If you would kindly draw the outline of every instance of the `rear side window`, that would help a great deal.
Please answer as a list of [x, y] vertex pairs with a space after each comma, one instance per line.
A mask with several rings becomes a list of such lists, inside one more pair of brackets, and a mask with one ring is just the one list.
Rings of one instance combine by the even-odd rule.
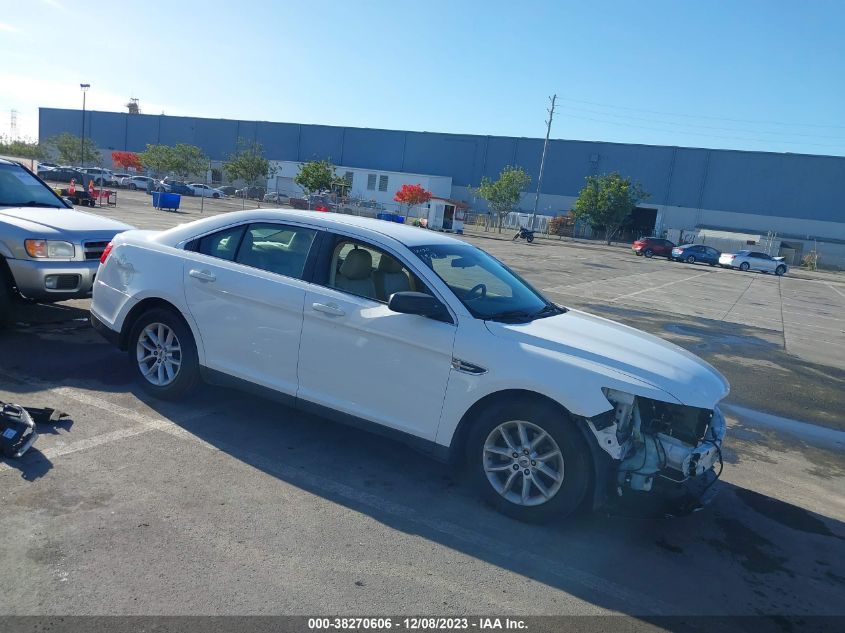
[[236, 262], [273, 273], [301, 279], [304, 271], [309, 254], [317, 233], [315, 229], [272, 223], [251, 224], [245, 233], [236, 257]]
[[231, 227], [199, 239], [195, 248], [191, 249], [203, 254], [229, 261], [234, 261], [240, 242], [246, 228], [242, 225], [235, 227]]

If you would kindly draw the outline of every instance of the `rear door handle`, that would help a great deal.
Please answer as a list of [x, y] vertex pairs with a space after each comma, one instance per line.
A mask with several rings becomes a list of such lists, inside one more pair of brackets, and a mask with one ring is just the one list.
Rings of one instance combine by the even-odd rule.
[[330, 315], [337, 316], [345, 316], [345, 311], [338, 306], [333, 304], [312, 303], [312, 308], [316, 311], [325, 313]]
[[212, 282], [216, 280], [216, 276], [208, 271], [192, 269], [188, 272], [190, 276], [200, 280], [208, 282]]

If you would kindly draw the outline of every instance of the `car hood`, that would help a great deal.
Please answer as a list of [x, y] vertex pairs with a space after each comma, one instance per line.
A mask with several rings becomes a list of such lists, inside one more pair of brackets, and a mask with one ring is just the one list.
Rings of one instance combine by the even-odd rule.
[[15, 207], [8, 208], [0, 207], [0, 219], [10, 223], [33, 234], [34, 237], [72, 233], [77, 234], [83, 234], [87, 237], [93, 233], [111, 234], [135, 228], [121, 222], [94, 214], [65, 208]]
[[684, 405], [712, 409], [729, 393], [729, 385], [725, 378], [712, 366], [688, 351], [658, 337], [619, 323], [575, 310], [570, 310], [563, 314], [516, 324], [487, 321], [487, 327], [494, 336], [510, 339], [521, 345], [536, 347], [589, 361], [633, 377], [668, 393]]

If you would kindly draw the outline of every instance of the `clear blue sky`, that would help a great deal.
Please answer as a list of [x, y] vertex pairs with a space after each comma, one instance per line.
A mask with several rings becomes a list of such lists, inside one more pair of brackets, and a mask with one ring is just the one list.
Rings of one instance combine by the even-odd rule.
[[[744, 1], [518, 1], [291, 0], [271, 3], [145, 0], [131, 3], [62, 0], [0, 0], [0, 134], [9, 134], [10, 109], [18, 110], [18, 134], [37, 134], [37, 106], [81, 107], [80, 82], [89, 82], [88, 108], [120, 111], [130, 95], [138, 97], [143, 112], [493, 135], [543, 136], [547, 97], [556, 91], [560, 100], [551, 136], [563, 138], [845, 155], [845, 1]], [[68, 23], [91, 25], [89, 38], [67, 30]]]

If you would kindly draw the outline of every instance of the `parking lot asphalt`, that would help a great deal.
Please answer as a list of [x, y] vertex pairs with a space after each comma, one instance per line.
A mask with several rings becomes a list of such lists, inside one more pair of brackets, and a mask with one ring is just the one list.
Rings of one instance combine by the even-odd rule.
[[[105, 344], [87, 325], [87, 301], [23, 308], [14, 327], [1, 333], [0, 400], [64, 409], [70, 418], [43, 430], [36, 447], [21, 460], [0, 462], [0, 561], [0, 613], [9, 614], [586, 614], [627, 613], [647, 618], [658, 614], [845, 615], [841, 597], [845, 583], [845, 445], [843, 427], [845, 368], [845, 287], [835, 279], [781, 278], [636, 258], [627, 251], [547, 241], [512, 243], [474, 234], [466, 238], [495, 254], [558, 302], [652, 331], [703, 356], [724, 372], [733, 385], [726, 409], [730, 426], [721, 492], [702, 512], [668, 519], [660, 506], [623, 501], [560, 525], [529, 526], [499, 515], [478, 500], [455, 469], [431, 461], [398, 444], [234, 391], [204, 388], [184, 402], [164, 403], [149, 399], [133, 384], [126, 356]], [[199, 217], [199, 200], [185, 200], [183, 213], [153, 211], [145, 194], [120, 192], [118, 208], [94, 211], [146, 228], [163, 228]], [[205, 201], [204, 215], [240, 208], [241, 201]]]

